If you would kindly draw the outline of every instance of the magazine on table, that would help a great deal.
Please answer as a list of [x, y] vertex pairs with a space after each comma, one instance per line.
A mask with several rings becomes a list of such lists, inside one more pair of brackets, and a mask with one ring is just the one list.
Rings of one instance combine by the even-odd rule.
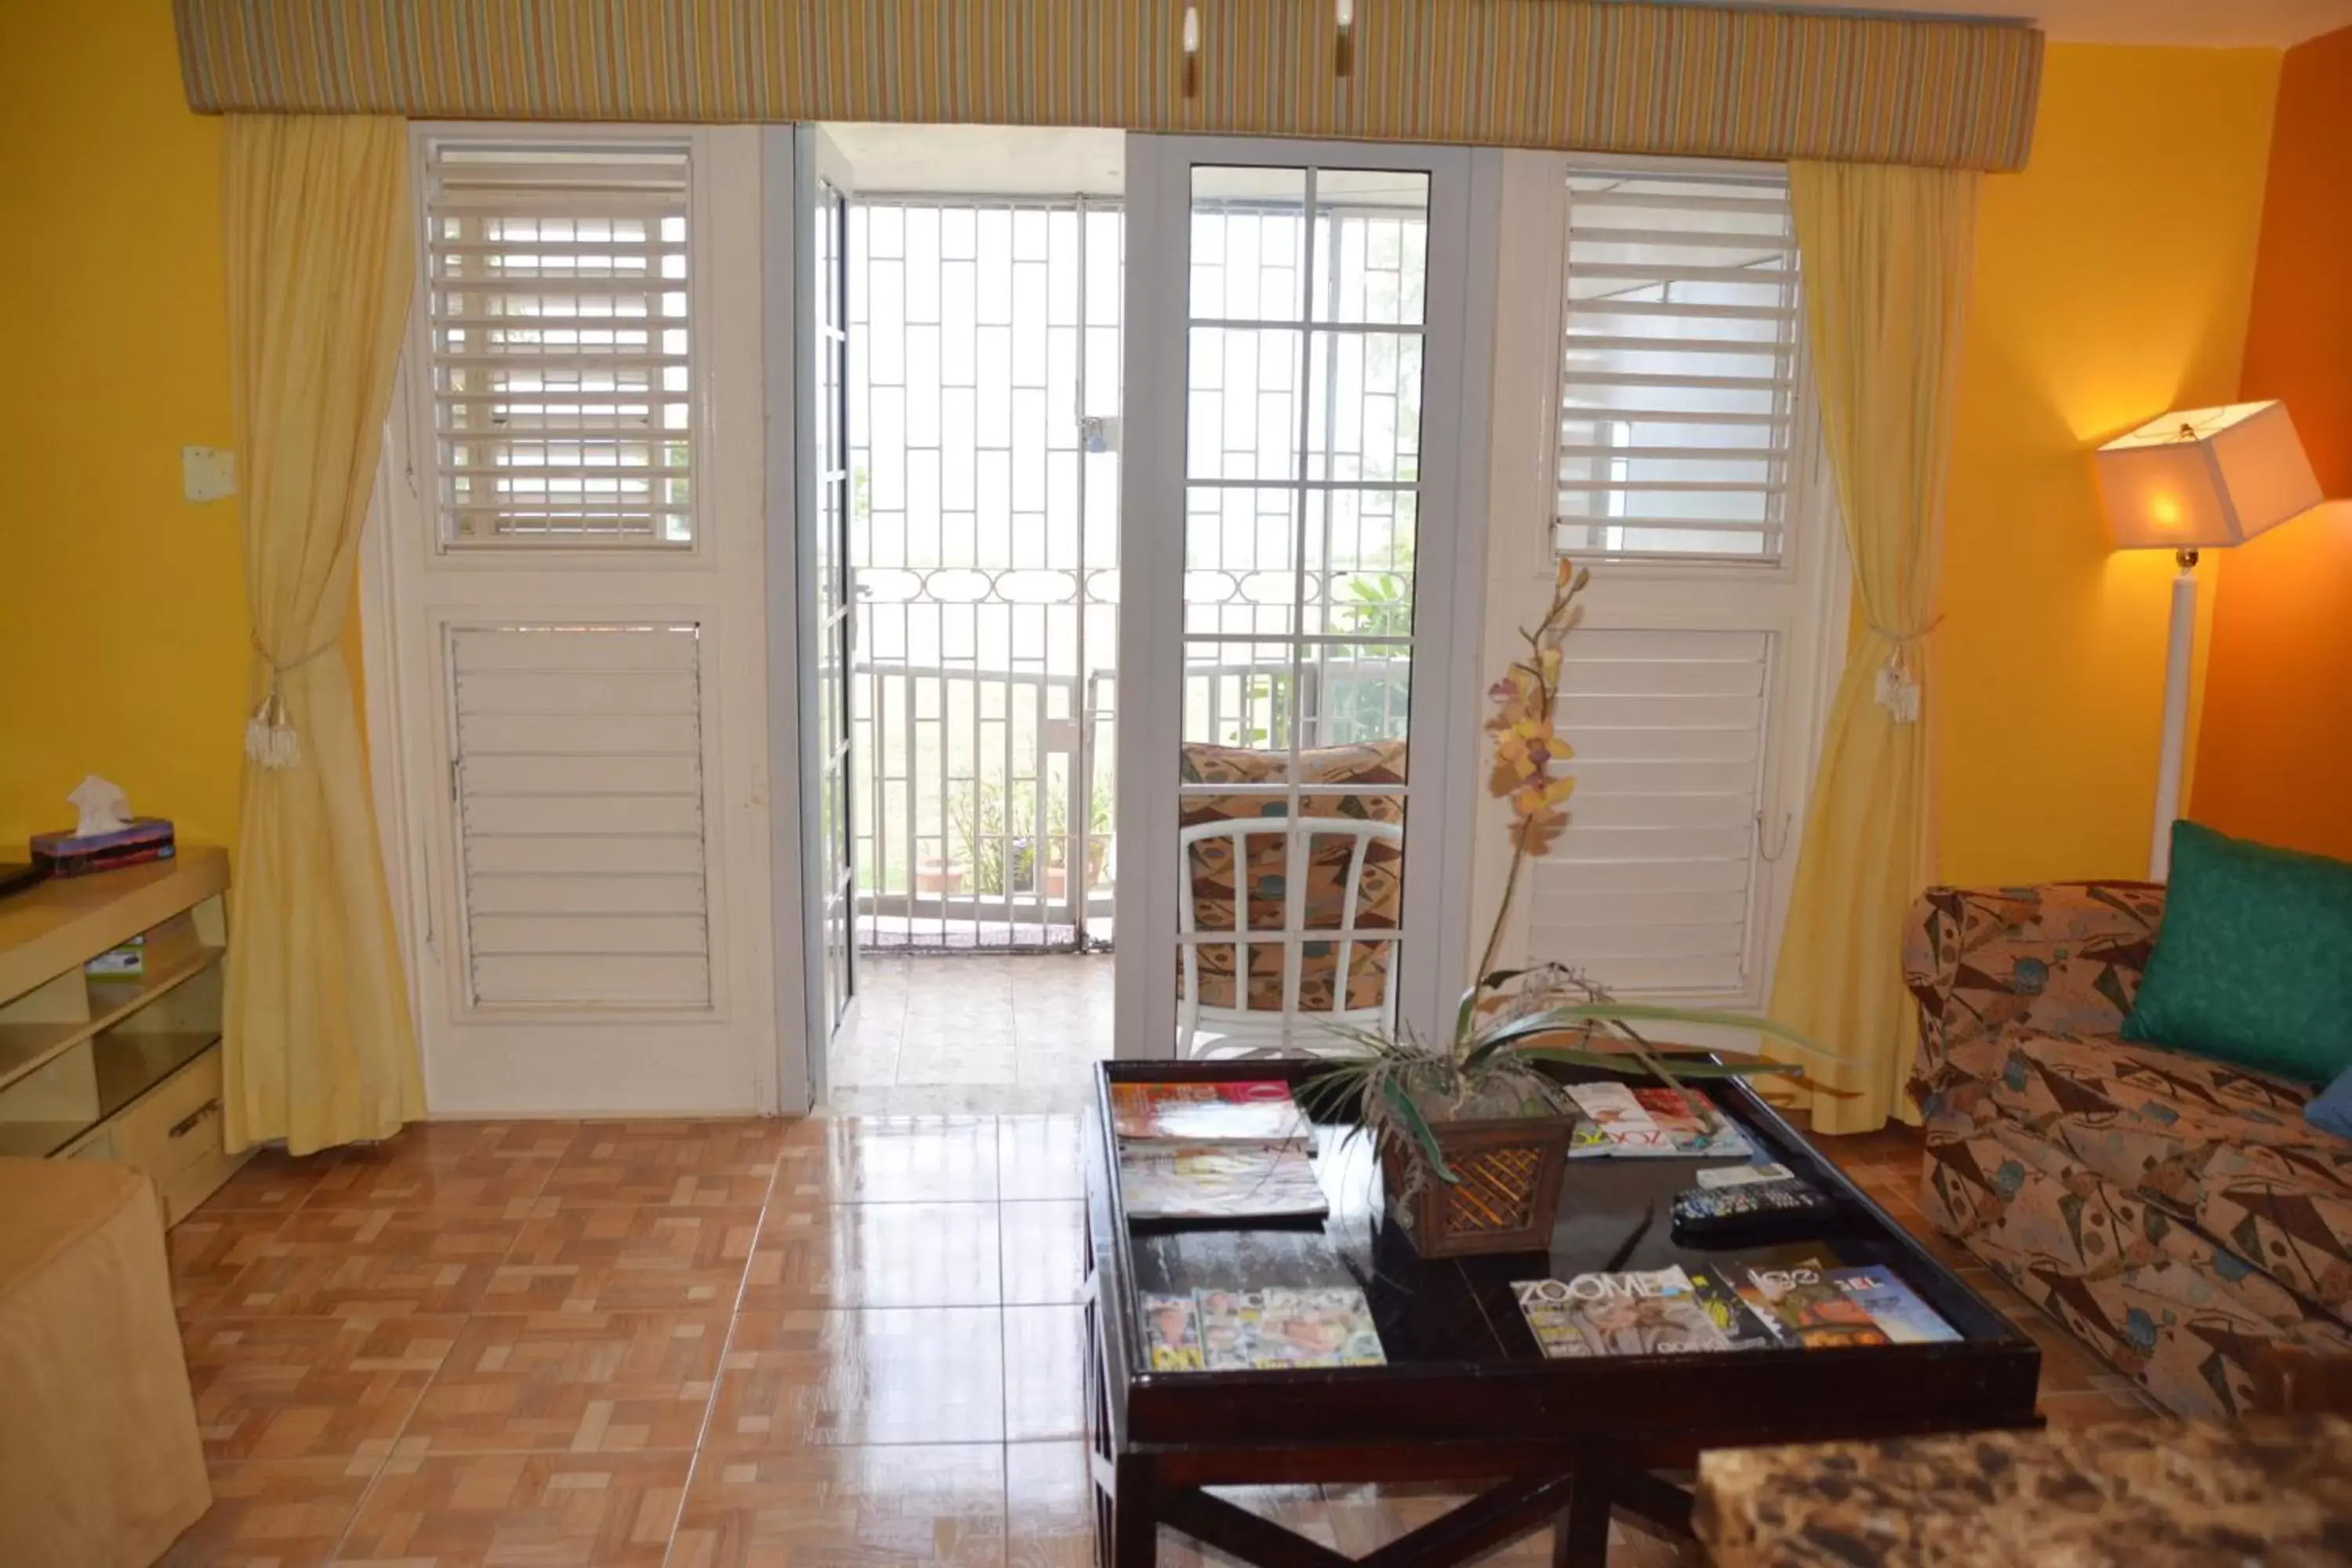
[[1514, 1283], [1523, 1315], [1547, 1357], [1562, 1358], [1719, 1352], [1734, 1348], [1698, 1297], [1688, 1276], [1678, 1267], [1660, 1270], [1580, 1275], [1567, 1281], [1548, 1279]]
[[1740, 1296], [1724, 1271], [1711, 1265], [1685, 1269], [1698, 1302], [1733, 1350], [1778, 1349], [1785, 1342]]
[[1274, 1370], [1385, 1364], [1384, 1353], [1363, 1292], [1353, 1287], [1271, 1288], [1254, 1290], [1201, 1289], [1186, 1294], [1144, 1294], [1140, 1301], [1150, 1363], [1157, 1372]]
[[1738, 1269], [1738, 1295], [1785, 1344], [1811, 1349], [1890, 1343], [1891, 1336], [1879, 1327], [1864, 1305], [1830, 1278], [1832, 1270], [1816, 1258], [1799, 1263], [1744, 1266]]
[[1885, 1266], [1832, 1269], [1829, 1278], [1862, 1308], [1891, 1342], [1897, 1343], [1947, 1342], [1959, 1340], [1962, 1335]]
[[1267, 1142], [1303, 1140], [1309, 1125], [1286, 1082], [1276, 1079], [1209, 1082], [1115, 1082], [1109, 1087], [1114, 1130], [1121, 1140], [1157, 1140], [1197, 1144], [1227, 1142]]
[[1659, 1086], [1638, 1089], [1613, 1081], [1567, 1085], [1566, 1092], [1580, 1115], [1571, 1137], [1570, 1159], [1600, 1156], [1750, 1159], [1757, 1152], [1742, 1130], [1696, 1090], [1677, 1090]]
[[1120, 1193], [1130, 1220], [1173, 1219], [1245, 1220], [1312, 1219], [1328, 1215], [1328, 1206], [1303, 1146], [1290, 1142], [1188, 1143], [1144, 1140], [1120, 1142], [1118, 1153]]
[[1959, 1333], [1885, 1267], [1835, 1268], [1809, 1258], [1796, 1263], [1733, 1263], [1514, 1282], [1513, 1288], [1527, 1324], [1547, 1357], [1557, 1358], [1793, 1348], [1805, 1349], [1958, 1341]]

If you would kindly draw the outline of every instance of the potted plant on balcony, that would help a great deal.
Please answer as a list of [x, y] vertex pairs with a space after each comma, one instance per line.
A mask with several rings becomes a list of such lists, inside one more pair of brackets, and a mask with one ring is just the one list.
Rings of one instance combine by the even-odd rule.
[[1302, 1097], [1317, 1113], [1350, 1121], [1375, 1142], [1392, 1218], [1425, 1256], [1542, 1249], [1551, 1234], [1574, 1117], [1559, 1084], [1539, 1064], [1558, 1062], [1656, 1079], [1679, 1090], [1687, 1079], [1766, 1075], [1801, 1076], [1802, 1067], [1780, 1062], [1666, 1061], [1636, 1026], [1654, 1023], [1726, 1026], [1773, 1035], [1807, 1058], [1836, 1059], [1783, 1025], [1746, 1014], [1618, 1002], [1584, 976], [1554, 964], [1528, 970], [1496, 969], [1510, 909], [1528, 859], [1546, 854], [1565, 828], [1573, 779], [1557, 770], [1573, 752], [1554, 729], [1563, 649], [1589, 574], [1562, 562], [1548, 613], [1537, 628], [1521, 631], [1528, 649], [1490, 692], [1496, 705], [1485, 728], [1496, 737], [1489, 793], [1510, 801], [1513, 853], [1504, 894], [1472, 986], [1461, 996], [1450, 1038], [1430, 1041], [1412, 1029], [1329, 1026], [1347, 1053], [1302, 1085]]

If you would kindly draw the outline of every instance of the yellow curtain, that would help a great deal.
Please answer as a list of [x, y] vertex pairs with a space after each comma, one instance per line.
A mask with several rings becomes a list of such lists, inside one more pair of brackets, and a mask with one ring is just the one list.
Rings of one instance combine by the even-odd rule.
[[1900, 976], [1904, 921], [1930, 867], [1930, 657], [1961, 333], [1969, 284], [1979, 174], [1877, 164], [1791, 163], [1790, 195], [1806, 283], [1808, 341], [1864, 625], [1852, 647], [1827, 725], [1772, 990], [1771, 1015], [1847, 1058], [1842, 1069], [1809, 1068], [1812, 1079], [1842, 1093], [1808, 1095], [1815, 1130], [1835, 1133], [1878, 1128], [1891, 1114], [1916, 1124], [1920, 1115], [1905, 1089], [1916, 1030], [1915, 1009]]
[[225, 218], [234, 412], [243, 471], [243, 537], [256, 674], [234, 879], [225, 1025], [225, 1132], [231, 1148], [282, 1137], [293, 1152], [391, 1134], [425, 1109], [415, 1042], [383, 875], [350, 673], [341, 646], [409, 299], [413, 249], [406, 195], [405, 130], [395, 118], [233, 116], [226, 123]]

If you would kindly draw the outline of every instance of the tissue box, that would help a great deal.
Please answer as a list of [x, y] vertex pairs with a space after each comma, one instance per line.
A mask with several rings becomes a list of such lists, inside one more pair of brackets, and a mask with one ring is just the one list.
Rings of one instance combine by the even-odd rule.
[[69, 877], [173, 858], [175, 852], [173, 826], [166, 818], [139, 817], [115, 832], [81, 837], [65, 832], [33, 835], [29, 844], [35, 866], [52, 877]]

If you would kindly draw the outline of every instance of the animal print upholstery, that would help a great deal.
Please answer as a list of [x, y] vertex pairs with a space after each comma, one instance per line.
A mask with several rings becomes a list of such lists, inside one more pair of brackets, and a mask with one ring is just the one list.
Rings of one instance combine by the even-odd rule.
[[1932, 889], [1917, 906], [1906, 952], [1906, 979], [1921, 1010], [1913, 1085], [1928, 1123], [1922, 1199], [1927, 1215], [2168, 1407], [2187, 1415], [2236, 1416], [2249, 1406], [2257, 1353], [2271, 1343], [2352, 1357], [2352, 1142], [2316, 1130], [2301, 1118], [2311, 1090], [2268, 1075], [2118, 1038], [2163, 914], [2162, 887], [2109, 881], [1988, 890]]

